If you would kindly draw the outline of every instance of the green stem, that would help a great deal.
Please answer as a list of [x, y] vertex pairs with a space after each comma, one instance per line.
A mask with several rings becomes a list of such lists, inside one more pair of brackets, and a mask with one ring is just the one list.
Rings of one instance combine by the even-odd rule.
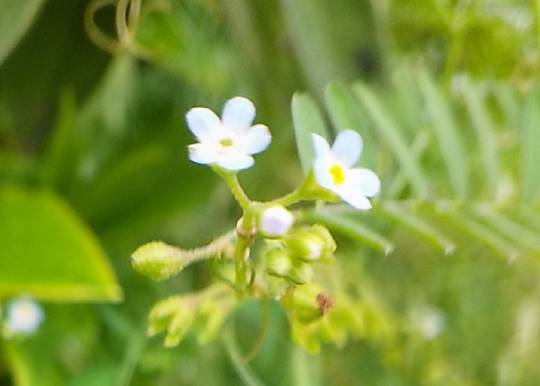
[[253, 373], [251, 370], [242, 360], [239, 348], [234, 336], [231, 325], [224, 331], [223, 338], [224, 344], [233, 365], [238, 374], [246, 386], [260, 386], [264, 385]]
[[281, 205], [282, 206], [286, 207], [301, 201], [305, 199], [303, 192], [302, 186], [292, 192], [278, 199], [269, 202], [269, 206]]
[[236, 284], [241, 290], [245, 289], [247, 283], [247, 279], [246, 254], [248, 253], [249, 243], [247, 239], [239, 236], [236, 243], [234, 257], [235, 255], [235, 264]]
[[264, 294], [261, 300], [263, 309], [261, 326], [259, 335], [258, 335], [252, 348], [248, 354], [244, 357], [243, 362], [248, 364], [260, 351], [264, 342], [265, 338], [267, 334], [269, 321], [269, 300]]
[[251, 201], [246, 194], [238, 181], [237, 174], [229, 172], [217, 167], [213, 167], [214, 171], [223, 178], [231, 191], [235, 199], [238, 203], [244, 210], [248, 210], [251, 205]]

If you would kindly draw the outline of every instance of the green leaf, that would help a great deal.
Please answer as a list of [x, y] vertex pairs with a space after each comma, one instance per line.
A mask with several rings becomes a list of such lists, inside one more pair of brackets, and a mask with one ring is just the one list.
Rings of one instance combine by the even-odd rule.
[[489, 207], [485, 206], [478, 206], [474, 211], [476, 215], [484, 220], [488, 224], [502, 234], [508, 237], [513, 242], [518, 243], [527, 248], [539, 254], [540, 254], [540, 235], [529, 229], [530, 228], [513, 221]]
[[462, 214], [455, 213], [455, 212], [439, 208], [440, 212], [445, 214], [447, 217], [454, 225], [470, 235], [470, 236], [479, 241], [488, 247], [494, 252], [505, 259], [509, 262], [516, 260], [520, 255], [519, 251], [493, 231], [481, 223]]
[[38, 14], [40, 9], [44, 3], [44, 0], [0, 0], [0, 66], [22, 38], [31, 25], [33, 21]]
[[522, 194], [524, 199], [529, 201], [535, 199], [538, 195], [540, 191], [540, 132], [539, 128], [540, 122], [540, 87], [535, 87], [527, 97], [522, 115], [521, 130], [521, 176]]
[[424, 198], [428, 196], [428, 187], [427, 180], [417, 158], [412, 151], [407, 145], [401, 131], [398, 128], [395, 122], [390, 118], [390, 114], [384, 109], [382, 104], [378, 97], [365, 85], [359, 83], [354, 86], [354, 90], [373, 121], [378, 132], [386, 141], [395, 155], [408, 177], [411, 184], [412, 188], [419, 197]]
[[58, 188], [64, 180], [68, 180], [74, 168], [75, 152], [74, 144], [75, 138], [74, 131], [76, 124], [76, 116], [75, 95], [72, 90], [66, 90], [61, 94], [57, 121], [49, 139], [45, 153], [43, 164], [43, 170], [45, 181], [54, 188]]
[[88, 228], [62, 200], [50, 192], [33, 190], [12, 186], [0, 187], [0, 243], [2, 250], [0, 261], [0, 298], [25, 293], [42, 300], [53, 301], [117, 301], [121, 299], [121, 292], [107, 259], [98, 242]]
[[[412, 144], [411, 149], [413, 153], [418, 160], [421, 160], [421, 158], [424, 153], [428, 148], [432, 140], [431, 133], [426, 130], [422, 130], [418, 132], [418, 133]], [[387, 199], [397, 198], [407, 186], [407, 175], [403, 170], [399, 170], [398, 173], [390, 185], [385, 188], [385, 195]]]
[[423, 94], [426, 105], [428, 115], [431, 122], [439, 143], [439, 148], [448, 171], [451, 186], [455, 194], [458, 198], [463, 199], [467, 197], [469, 188], [468, 183], [468, 175], [469, 171], [468, 160], [465, 147], [462, 139], [463, 135], [458, 130], [452, 112], [444, 97], [431, 77], [424, 71], [419, 74], [420, 87]]
[[494, 125], [484, 104], [482, 96], [477, 87], [474, 86], [468, 78], [463, 82], [463, 91], [464, 103], [470, 116], [475, 131], [479, 150], [490, 197], [494, 198], [496, 194], [498, 180], [500, 173], [499, 160], [498, 160], [496, 144], [496, 135]]
[[326, 1], [320, 0], [282, 0], [283, 13], [291, 41], [300, 65], [303, 69], [311, 91], [321, 96], [325, 86], [330, 80], [344, 77], [348, 71], [349, 60], [344, 60], [340, 55], [341, 42], [332, 39], [333, 29], [329, 24], [330, 11]]
[[311, 167], [315, 154], [311, 134], [316, 133], [328, 139], [328, 132], [322, 115], [314, 100], [308, 94], [300, 93], [295, 93], [292, 100], [292, 112], [296, 141], [301, 163], [303, 170], [306, 175]]
[[378, 208], [386, 215], [395, 221], [414, 232], [436, 247], [441, 249], [446, 254], [452, 254], [456, 248], [456, 244], [436, 228], [412, 212], [397, 204], [392, 202], [383, 202]]
[[346, 85], [339, 82], [333, 82], [328, 85], [325, 91], [325, 101], [333, 124], [336, 130], [352, 129], [361, 134], [364, 144], [361, 159], [361, 163], [367, 167], [372, 169], [376, 169], [377, 163], [377, 148], [371, 134], [367, 129], [367, 120], [363, 113], [358, 107], [358, 102], [352, 93]]

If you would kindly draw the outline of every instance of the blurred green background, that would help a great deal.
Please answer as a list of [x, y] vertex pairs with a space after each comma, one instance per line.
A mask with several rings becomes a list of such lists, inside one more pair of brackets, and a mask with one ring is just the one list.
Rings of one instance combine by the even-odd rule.
[[[537, 85], [540, 42], [540, 3], [509, 0], [143, 0], [132, 43], [119, 45], [115, 25], [115, 1], [29, 0], [0, 0], [0, 306], [18, 294], [30, 294], [44, 305], [47, 319], [35, 337], [0, 340], [0, 385], [40, 386], [173, 385], [445, 385], [538, 385], [540, 345], [540, 265], [540, 90]], [[303, 178], [293, 132], [321, 125], [334, 132], [347, 127], [360, 131], [366, 144], [361, 163], [376, 170], [383, 180], [382, 196], [370, 213], [331, 212], [314, 215], [333, 230], [338, 241], [339, 287], [354, 303], [362, 325], [341, 348], [326, 344], [315, 357], [292, 345], [286, 316], [277, 304], [271, 304], [269, 332], [257, 357], [246, 366], [234, 359], [234, 349], [220, 338], [202, 347], [191, 334], [175, 349], [164, 349], [159, 338], [145, 338], [147, 312], [156, 301], [168, 295], [203, 288], [211, 281], [206, 265], [194, 265], [172, 281], [156, 284], [134, 272], [129, 263], [132, 250], [155, 238], [186, 247], [202, 245], [233, 226], [239, 213], [223, 183], [210, 170], [188, 162], [186, 147], [193, 140], [184, 123], [185, 111], [198, 104], [219, 111], [225, 100], [238, 94], [249, 98], [258, 106], [256, 121], [268, 124], [274, 136], [271, 148], [257, 158], [257, 166], [240, 176], [249, 196], [262, 201], [290, 191]], [[261, 306], [248, 300], [234, 314], [239, 350], [247, 351], [261, 321]], [[299, 103], [291, 108], [291, 98], [297, 90]]]

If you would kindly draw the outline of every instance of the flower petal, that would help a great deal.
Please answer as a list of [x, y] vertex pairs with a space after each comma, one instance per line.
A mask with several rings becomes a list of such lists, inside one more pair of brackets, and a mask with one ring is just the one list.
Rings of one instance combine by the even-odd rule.
[[254, 165], [254, 158], [248, 155], [238, 154], [229, 154], [227, 155], [220, 155], [216, 162], [219, 166], [225, 169], [233, 171], [241, 170], [249, 168]]
[[325, 158], [330, 155], [330, 147], [326, 139], [320, 135], [313, 133], [312, 134], [312, 139], [313, 145], [315, 152], [316, 158]]
[[332, 152], [336, 158], [342, 162], [346, 167], [352, 167], [358, 160], [362, 151], [363, 143], [361, 136], [356, 132], [352, 130], [348, 129], [340, 132], [336, 138], [334, 143], [332, 147]]
[[194, 162], [201, 164], [210, 164], [215, 162], [218, 155], [214, 146], [209, 145], [204, 143], [199, 143], [195, 144], [188, 145], [189, 159]]
[[328, 189], [335, 192], [335, 185], [333, 184], [332, 177], [329, 172], [330, 164], [330, 158], [326, 157], [324, 158], [318, 158], [314, 161], [313, 166], [314, 175], [317, 182], [321, 187]]
[[219, 117], [211, 110], [207, 108], [197, 107], [189, 110], [185, 117], [189, 128], [200, 142], [214, 138], [221, 128], [221, 123]]
[[237, 130], [239, 132], [245, 132], [251, 125], [255, 117], [255, 107], [249, 99], [242, 97], [235, 97], [230, 99], [225, 103], [222, 115], [222, 122], [226, 127]]
[[362, 210], [367, 210], [372, 207], [370, 201], [364, 196], [357, 191], [348, 187], [342, 187], [337, 193], [342, 199], [357, 209]]
[[244, 148], [246, 153], [251, 155], [259, 153], [265, 150], [269, 145], [271, 141], [271, 134], [267, 126], [260, 124], [254, 126], [248, 130], [244, 137]]
[[356, 168], [347, 170], [347, 185], [352, 187], [351, 188], [359, 194], [367, 197], [371, 197], [375, 196], [380, 192], [381, 184], [379, 177], [372, 171], [368, 169], [362, 168]]

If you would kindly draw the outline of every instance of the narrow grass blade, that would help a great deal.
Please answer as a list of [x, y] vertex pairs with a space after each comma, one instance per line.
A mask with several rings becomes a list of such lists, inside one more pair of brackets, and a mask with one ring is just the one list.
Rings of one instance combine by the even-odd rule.
[[373, 249], [388, 255], [395, 249], [394, 244], [386, 238], [367, 226], [358, 221], [356, 221], [343, 215], [324, 213], [321, 211], [310, 211], [304, 213], [302, 217], [308, 221], [319, 223], [344, 236], [360, 242]]
[[327, 87], [325, 91], [325, 100], [330, 116], [332, 122], [336, 130], [352, 129], [361, 134], [364, 144], [361, 160], [362, 165], [376, 170], [377, 162], [377, 147], [371, 133], [368, 129], [369, 124], [363, 112], [359, 108], [359, 104], [353, 94], [347, 86], [339, 82], [332, 82]]
[[500, 84], [494, 90], [494, 96], [499, 106], [502, 111], [505, 118], [506, 123], [508, 127], [517, 127], [520, 123], [520, 112], [519, 103], [513, 89], [506, 85]]
[[[397, 175], [392, 182], [392, 184], [386, 188], [384, 193], [386, 198], [397, 198], [405, 188], [407, 184], [407, 176], [403, 170], [399, 170]], [[412, 145], [412, 151], [419, 163], [423, 154], [427, 149], [431, 141], [431, 136], [429, 132], [424, 130], [419, 132]]]
[[438, 140], [440, 151], [447, 168], [451, 187], [454, 193], [458, 198], [463, 199], [467, 197], [469, 192], [468, 179], [469, 170], [468, 159], [463, 141], [463, 136], [458, 130], [451, 109], [444, 96], [439, 90], [436, 84], [426, 72], [422, 71], [419, 76], [420, 88], [423, 94], [429, 119], [432, 125]]
[[485, 177], [489, 191], [489, 198], [495, 198], [497, 187], [500, 170], [496, 146], [496, 134], [492, 120], [484, 104], [478, 88], [473, 85], [468, 78], [463, 84], [463, 91], [464, 103], [472, 122], [476, 134], [477, 142], [479, 149]]
[[520, 255], [519, 251], [512, 246], [504, 239], [483, 224], [470, 218], [464, 214], [460, 215], [451, 211], [445, 210], [439, 207], [439, 211], [447, 217], [455, 227], [460, 229], [489, 248], [495, 253], [509, 262], [509, 263], [515, 261]]
[[322, 115], [314, 100], [308, 94], [300, 93], [295, 93], [292, 100], [292, 112], [296, 141], [302, 167], [305, 174], [310, 170], [315, 155], [312, 140], [312, 132], [327, 138], [328, 132]]
[[521, 134], [521, 182], [523, 199], [527, 201], [531, 201], [535, 199], [540, 192], [540, 128], [540, 87], [536, 87], [527, 97], [525, 102], [524, 111], [522, 115]]
[[540, 254], [540, 235], [526, 227], [516, 222], [497, 212], [493, 209], [488, 207], [478, 207], [474, 209], [474, 214], [483, 220], [499, 232], [507, 237], [514, 242], [520, 244], [536, 253]]
[[451, 254], [456, 250], [456, 245], [445, 235], [432, 225], [411, 211], [393, 202], [384, 202], [378, 207], [383, 214], [417, 234], [431, 244], [440, 249], [446, 254]]
[[523, 208], [519, 211], [519, 215], [522, 220], [522, 222], [533, 228], [538, 232], [540, 233], [540, 214], [537, 213], [533, 211], [532, 212], [530, 208]]
[[52, 187], [58, 189], [64, 180], [68, 181], [70, 176], [74, 171], [75, 166], [74, 162], [77, 150], [75, 129], [76, 125], [76, 110], [75, 95], [72, 90], [66, 90], [61, 94], [60, 99], [57, 120], [46, 147], [43, 162], [43, 172], [46, 183]]
[[408, 177], [412, 188], [416, 195], [421, 198], [427, 197], [428, 193], [428, 187], [427, 180], [421, 167], [412, 151], [407, 145], [401, 132], [391, 118], [389, 113], [384, 109], [380, 99], [366, 86], [358, 83], [354, 85], [354, 90], [372, 120], [379, 135], [384, 138], [392, 150]]

